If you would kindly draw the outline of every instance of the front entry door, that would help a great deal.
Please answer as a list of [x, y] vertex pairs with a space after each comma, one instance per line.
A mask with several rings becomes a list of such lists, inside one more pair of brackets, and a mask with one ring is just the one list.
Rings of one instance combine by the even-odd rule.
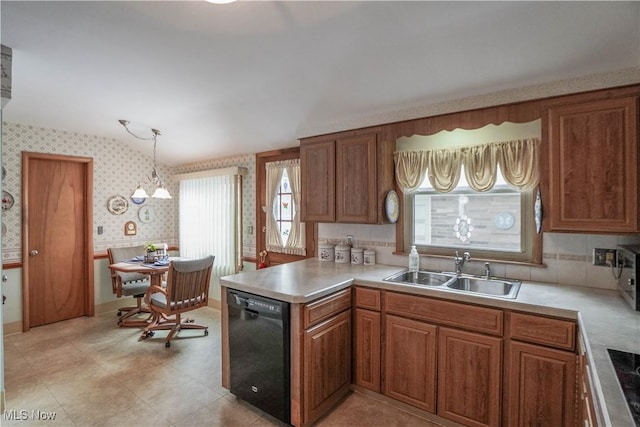
[[23, 331], [28, 331], [30, 327], [51, 323], [85, 315], [92, 316], [94, 311], [93, 242], [93, 159], [87, 158], [23, 152], [23, 163]]

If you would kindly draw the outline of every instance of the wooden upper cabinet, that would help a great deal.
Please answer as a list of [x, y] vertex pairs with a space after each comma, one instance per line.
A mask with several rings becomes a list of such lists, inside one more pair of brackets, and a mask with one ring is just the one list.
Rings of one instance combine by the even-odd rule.
[[301, 220], [305, 222], [335, 222], [335, 216], [335, 140], [304, 143], [300, 146], [302, 198], [301, 203]]
[[631, 97], [596, 100], [577, 104], [561, 105], [549, 108], [547, 118], [549, 165], [549, 212], [548, 231], [606, 232], [629, 233], [639, 231], [638, 214], [638, 97]]
[[336, 221], [351, 223], [375, 223], [378, 217], [377, 213], [376, 186], [377, 175], [376, 160], [376, 134], [369, 134], [341, 139], [336, 143]]
[[387, 223], [389, 219], [383, 214], [384, 200], [387, 192], [394, 188], [393, 155], [395, 139], [380, 141], [376, 128], [369, 129], [308, 138], [301, 140], [301, 150], [302, 202], [301, 217], [303, 221], [373, 224]]

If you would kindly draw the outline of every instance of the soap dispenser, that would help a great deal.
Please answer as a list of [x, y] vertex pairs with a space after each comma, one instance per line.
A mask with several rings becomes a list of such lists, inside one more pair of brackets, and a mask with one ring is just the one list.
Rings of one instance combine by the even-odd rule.
[[419, 255], [415, 246], [412, 246], [411, 249], [409, 256], [409, 272], [418, 272], [419, 268]]

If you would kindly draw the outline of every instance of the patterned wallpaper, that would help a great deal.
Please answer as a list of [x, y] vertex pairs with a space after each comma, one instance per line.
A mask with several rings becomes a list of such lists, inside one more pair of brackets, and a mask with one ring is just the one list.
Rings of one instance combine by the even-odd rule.
[[[2, 163], [7, 173], [1, 187], [13, 196], [15, 205], [2, 213], [2, 222], [6, 228], [6, 233], [2, 241], [2, 259], [4, 263], [20, 261], [22, 248], [21, 231], [22, 151], [93, 157], [94, 181], [93, 191], [94, 201], [93, 235], [95, 252], [102, 252], [111, 246], [132, 246], [152, 241], [178, 245], [178, 183], [170, 179], [174, 174], [237, 166], [246, 167], [249, 173], [243, 178], [243, 252], [245, 256], [255, 257], [255, 234], [248, 234], [249, 229], [255, 229], [255, 158], [253, 154], [206, 161], [173, 168], [158, 164], [157, 169], [174, 198], [170, 200], [148, 199], [141, 205], [134, 204], [129, 197], [140, 180], [146, 180], [153, 167], [153, 160], [140, 152], [129, 148], [115, 139], [45, 128], [26, 124], [2, 122]], [[127, 211], [120, 215], [113, 215], [107, 208], [109, 199], [117, 195], [122, 196], [130, 202]], [[134, 221], [138, 228], [136, 236], [124, 236], [124, 224], [128, 221]], [[139, 219], [140, 209], [151, 210], [153, 215], [150, 221], [144, 222]], [[103, 226], [103, 234], [97, 234], [98, 226]], [[147, 192], [151, 191], [151, 185], [146, 185]]]
[[[26, 124], [2, 122], [2, 164], [6, 170], [6, 176], [2, 184], [3, 190], [9, 192], [15, 200], [14, 206], [2, 213], [2, 222], [7, 230], [2, 242], [2, 258], [4, 263], [21, 261], [21, 196], [22, 192], [21, 173], [22, 151], [59, 154], [74, 156], [90, 157], [94, 158], [94, 251], [99, 252], [105, 251], [108, 246], [131, 246], [151, 241], [177, 244], [177, 199], [166, 200], [148, 199], [141, 205], [134, 204], [129, 197], [140, 180], [146, 180], [153, 167], [153, 160], [140, 152], [129, 148], [115, 139], [45, 128]], [[123, 214], [115, 215], [109, 212], [107, 206], [109, 199], [119, 194], [130, 202], [128, 208]], [[170, 168], [157, 164], [158, 173], [165, 181], [171, 194], [177, 193], [177, 185], [171, 181], [170, 176], [175, 172]], [[124, 236], [124, 223], [133, 220], [137, 225], [137, 236]], [[154, 215], [146, 224], [139, 219], [139, 210], [143, 207], [150, 207]], [[103, 227], [103, 234], [97, 235], [98, 225]], [[147, 185], [147, 192], [152, 188]]]
[[[246, 155], [205, 161], [172, 168], [158, 164], [157, 169], [174, 198], [170, 200], [149, 199], [139, 205], [132, 202], [130, 196], [139, 181], [146, 180], [153, 167], [153, 160], [140, 152], [129, 148], [115, 139], [11, 122], [2, 122], [2, 163], [7, 172], [1, 187], [13, 196], [15, 203], [10, 209], [2, 212], [2, 222], [7, 229], [2, 241], [2, 259], [4, 263], [19, 262], [21, 258], [21, 193], [21, 157], [23, 151], [90, 157], [94, 159], [94, 252], [102, 252], [111, 246], [132, 246], [152, 241], [178, 245], [178, 183], [170, 178], [177, 173], [185, 173], [234, 166], [247, 167], [248, 173], [243, 180], [243, 255], [255, 258], [255, 234], [248, 234], [249, 229], [255, 229], [255, 155]], [[108, 200], [117, 195], [124, 197], [129, 203], [128, 208], [123, 214], [115, 215], [108, 211]], [[134, 221], [137, 225], [137, 236], [124, 236], [124, 224], [128, 221]], [[151, 220], [146, 222], [140, 221], [141, 209], [150, 210], [152, 214]], [[103, 226], [103, 234], [97, 234], [98, 226]], [[146, 185], [147, 193], [152, 190], [151, 185]]]

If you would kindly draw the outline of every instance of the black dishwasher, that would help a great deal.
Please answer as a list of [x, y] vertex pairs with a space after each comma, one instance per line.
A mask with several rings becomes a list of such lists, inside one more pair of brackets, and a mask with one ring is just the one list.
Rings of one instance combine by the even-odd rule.
[[290, 424], [290, 350], [289, 303], [284, 302], [232, 289], [227, 289], [230, 369], [230, 390], [232, 394], [271, 415]]

